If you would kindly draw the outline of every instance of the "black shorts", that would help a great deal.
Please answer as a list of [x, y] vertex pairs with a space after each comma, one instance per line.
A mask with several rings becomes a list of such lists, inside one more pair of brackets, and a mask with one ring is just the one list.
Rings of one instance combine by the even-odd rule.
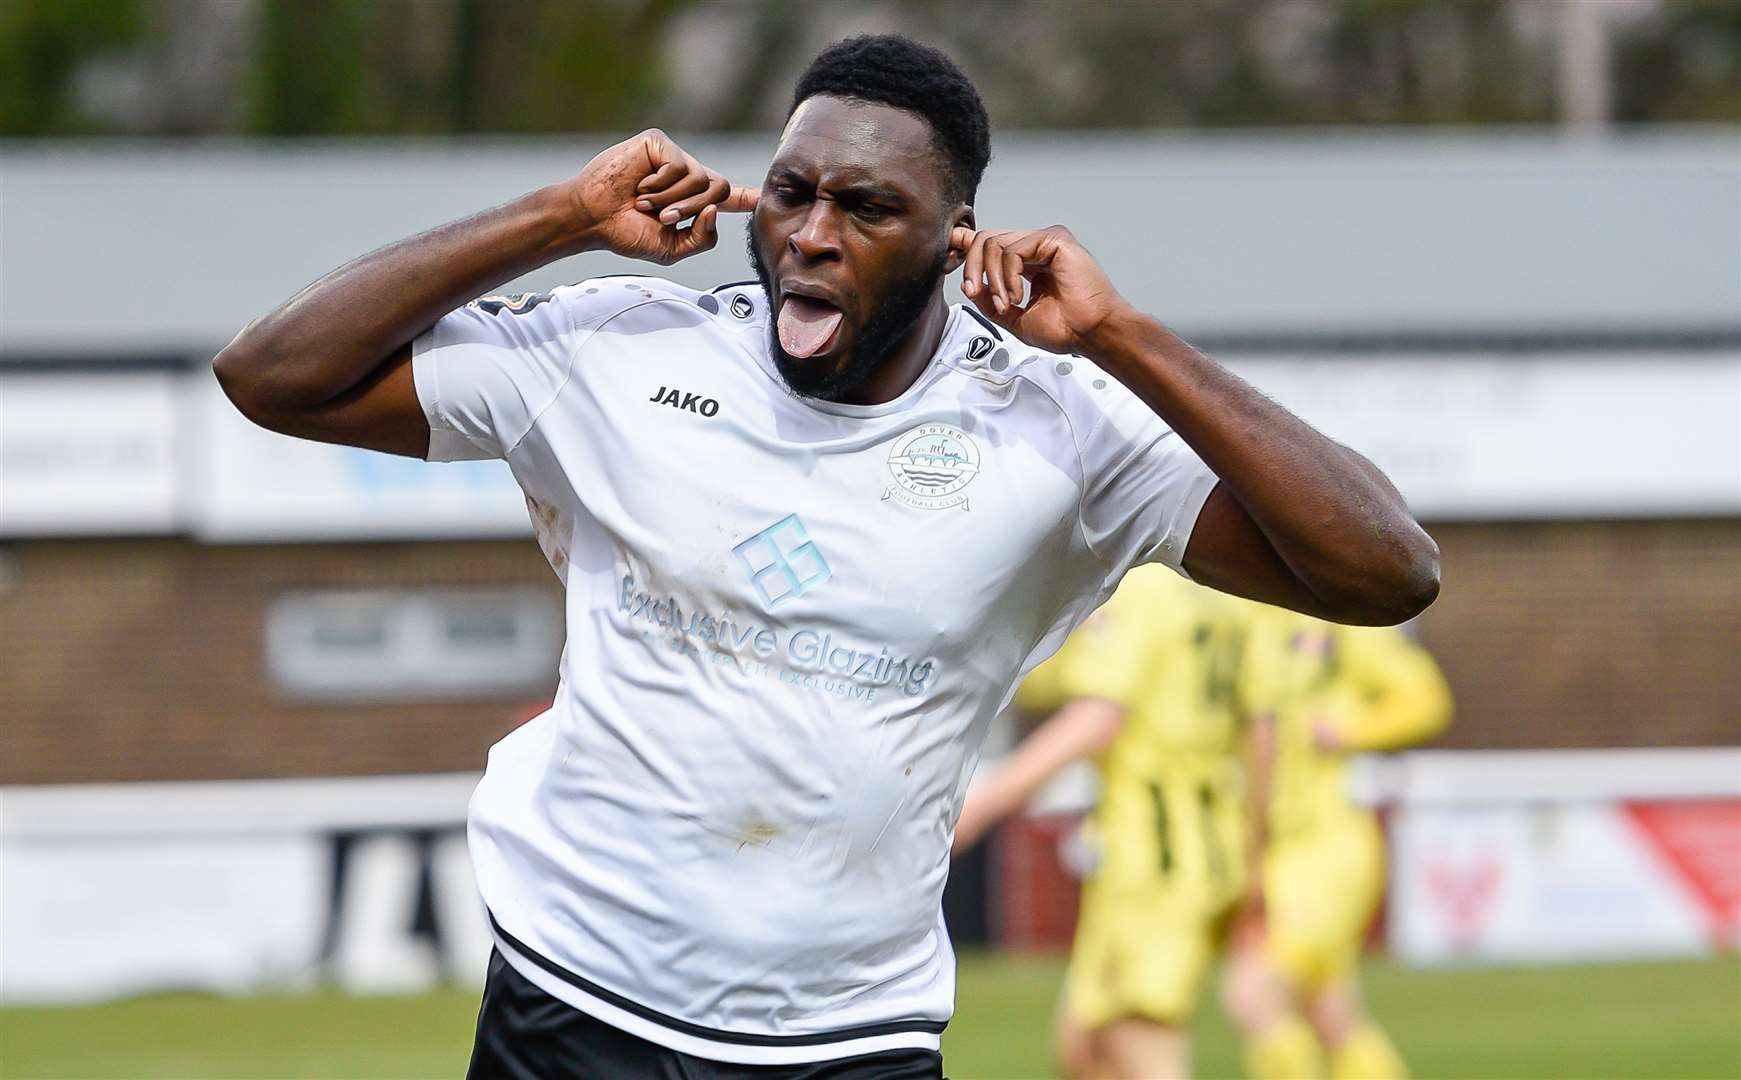
[[671, 1050], [610, 1026], [545, 993], [514, 970], [497, 951], [492, 950], [467, 1080], [729, 1080], [942, 1080], [942, 1056], [933, 1050], [905, 1049], [799, 1065], [743, 1065], [714, 1062]]

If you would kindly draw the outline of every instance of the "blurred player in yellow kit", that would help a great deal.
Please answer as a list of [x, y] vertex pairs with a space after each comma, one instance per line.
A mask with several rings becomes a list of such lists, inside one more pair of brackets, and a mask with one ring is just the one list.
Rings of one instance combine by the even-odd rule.
[[1261, 870], [1259, 901], [1234, 935], [1223, 1001], [1245, 1038], [1247, 1074], [1259, 1080], [1324, 1076], [1384, 1080], [1406, 1076], [1405, 1066], [1391, 1041], [1366, 1013], [1359, 994], [1357, 966], [1362, 940], [1383, 893], [1385, 854], [1375, 813], [1350, 799], [1348, 764], [1351, 753], [1397, 749], [1430, 738], [1447, 726], [1452, 708], [1449, 689], [1430, 655], [1398, 629], [1338, 626], [1271, 607], [1250, 628], [1241, 691], [1253, 713], [1250, 779], [1256, 815], [1251, 851]]
[[1190, 1075], [1189, 1029], [1206, 977], [1219, 957], [1223, 928], [1246, 887], [1246, 798], [1239, 755], [1242, 739], [1238, 676], [1245, 631], [1255, 605], [1199, 587], [1160, 566], [1131, 571], [1114, 597], [1024, 682], [1016, 703], [1026, 711], [1053, 714], [1014, 750], [1005, 766], [971, 790], [956, 830], [955, 850], [965, 850], [999, 819], [1019, 809], [1044, 782], [1070, 761], [1093, 757], [1101, 780], [1101, 798], [1086, 827], [1096, 861], [1083, 890], [1081, 913], [1061, 1002], [1055, 1042], [1067, 1073], [1077, 1080], [1131, 1080]]

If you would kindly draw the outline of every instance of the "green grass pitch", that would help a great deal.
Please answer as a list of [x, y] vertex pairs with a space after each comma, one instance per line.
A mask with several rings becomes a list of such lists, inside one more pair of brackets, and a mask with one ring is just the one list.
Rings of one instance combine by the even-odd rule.
[[[1380, 962], [1368, 966], [1367, 985], [1373, 1008], [1406, 1053], [1417, 1078], [1741, 1078], [1741, 961], [1728, 957], [1702, 961], [1510, 970], [1415, 971]], [[332, 993], [233, 999], [196, 995], [155, 996], [92, 1007], [0, 1009], [0, 1078], [318, 1078], [457, 1077], [463, 1074], [476, 1006], [476, 991], [451, 989], [416, 996], [355, 998]], [[1053, 957], [966, 956], [962, 960], [957, 1015], [945, 1037], [946, 1069], [954, 1080], [1023, 1080], [1053, 1076], [1046, 1040], [1062, 962]], [[1239, 1076], [1236, 1047], [1223, 1022], [1211, 1012], [1201, 1023], [1197, 1064], [1202, 1078]]]

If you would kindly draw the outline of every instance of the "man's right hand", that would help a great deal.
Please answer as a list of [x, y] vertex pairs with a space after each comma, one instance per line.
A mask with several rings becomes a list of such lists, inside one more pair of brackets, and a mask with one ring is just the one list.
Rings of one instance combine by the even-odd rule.
[[665, 265], [715, 246], [717, 214], [754, 209], [756, 189], [735, 188], [654, 129], [599, 153], [578, 175], [497, 207], [378, 249], [329, 273], [277, 308], [250, 323], [213, 361], [220, 385], [244, 415], [266, 428], [299, 437], [419, 457], [426, 456], [431, 433], [411, 376], [411, 341], [443, 316], [476, 297], [556, 259], [587, 250], [604, 250]]
[[573, 179], [560, 185], [571, 200], [586, 250], [608, 250], [622, 256], [667, 265], [714, 247], [717, 241], [717, 217], [720, 212], [752, 212], [759, 194], [756, 188], [735, 186], [691, 156], [660, 130], [650, 129], [599, 152]]

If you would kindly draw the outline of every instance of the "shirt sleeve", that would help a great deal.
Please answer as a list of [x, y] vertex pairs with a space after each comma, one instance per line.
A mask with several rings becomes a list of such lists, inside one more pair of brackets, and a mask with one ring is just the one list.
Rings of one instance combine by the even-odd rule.
[[416, 390], [430, 427], [429, 461], [449, 461], [507, 457], [540, 415], [555, 400], [567, 380], [580, 335], [572, 307], [577, 301], [578, 286], [565, 286], [551, 292], [481, 298], [445, 316], [413, 342], [413, 374]]
[[1191, 447], [1139, 399], [1109, 378], [1109, 385], [1095, 403], [1101, 407], [1079, 444], [1086, 481], [1080, 516], [1088, 545], [1109, 567], [1114, 581], [1132, 566], [1158, 561], [1183, 574], [1183, 557], [1198, 514], [1218, 479]]

